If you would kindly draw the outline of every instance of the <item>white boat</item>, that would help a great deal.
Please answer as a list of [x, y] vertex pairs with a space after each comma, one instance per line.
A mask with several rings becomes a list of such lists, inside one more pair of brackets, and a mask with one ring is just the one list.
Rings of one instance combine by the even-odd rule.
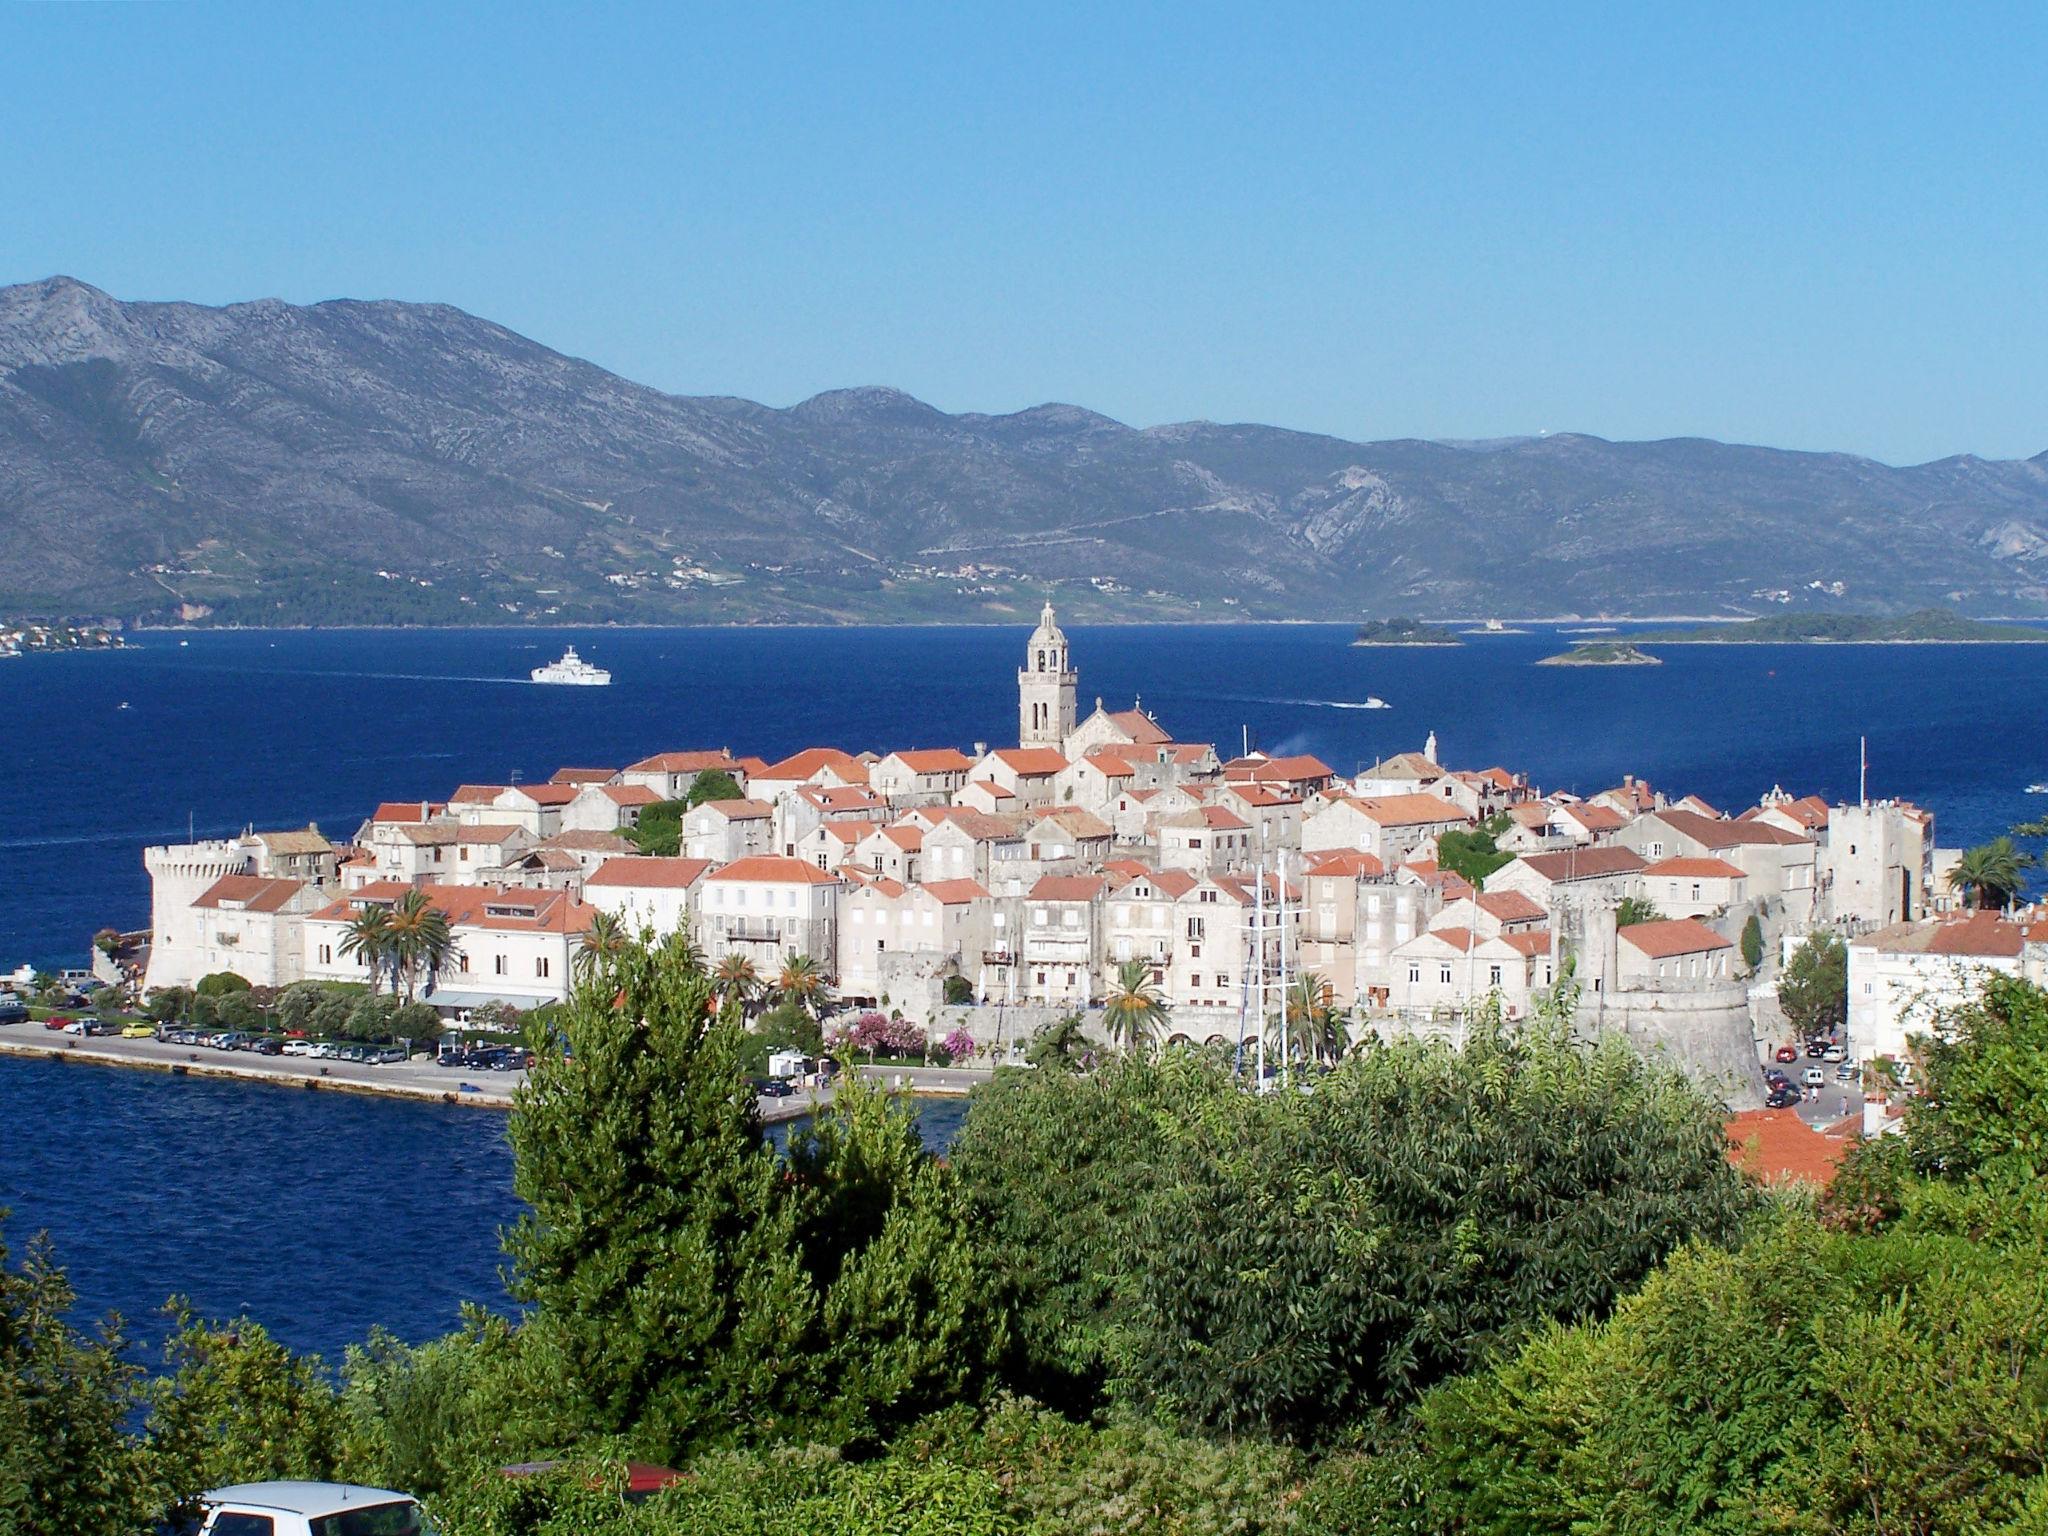
[[533, 669], [530, 675], [533, 682], [539, 684], [586, 686], [608, 686], [612, 680], [609, 671], [594, 666], [580, 658], [574, 647], [570, 645], [558, 661]]
[[2037, 782], [2027, 786], [2025, 792], [2029, 794], [2048, 794], [2048, 782]]

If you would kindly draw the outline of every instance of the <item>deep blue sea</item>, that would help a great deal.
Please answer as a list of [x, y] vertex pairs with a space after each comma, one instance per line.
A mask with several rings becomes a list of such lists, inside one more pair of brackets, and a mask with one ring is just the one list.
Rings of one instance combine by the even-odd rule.
[[[813, 743], [856, 749], [1014, 741], [1022, 628], [275, 632], [144, 634], [128, 652], [23, 659], [0, 668], [0, 714], [10, 730], [0, 786], [0, 965], [82, 963], [95, 928], [147, 922], [144, 843], [307, 823], [347, 836], [379, 799], [442, 798], [460, 782], [544, 778], [560, 765], [615, 766], [665, 748], [723, 747], [774, 757]], [[1563, 669], [1531, 665], [1564, 643], [1552, 632], [1475, 639], [1461, 649], [1352, 649], [1348, 625], [1070, 629], [1085, 711], [1098, 694], [1117, 708], [1137, 697], [1182, 739], [1315, 752], [1342, 771], [1437, 734], [1447, 763], [1526, 770], [1539, 785], [1596, 792], [1630, 772], [1734, 810], [1774, 785], [1839, 798], [1856, 794], [1859, 734], [1869, 737], [1870, 793], [1910, 797], [1934, 809], [1943, 843], [1973, 842], [2048, 809], [2025, 785], [2048, 779], [2048, 653], [2029, 647], [1667, 647], [1661, 668]], [[7, 1241], [49, 1228], [90, 1312], [118, 1309], [140, 1324], [175, 1289], [212, 1314], [248, 1310], [295, 1345], [334, 1354], [377, 1322], [414, 1339], [447, 1329], [462, 1298], [502, 1304], [495, 1230], [514, 1213], [502, 1119], [486, 1112], [0, 1060], [0, 1204], [14, 1207]], [[616, 677], [611, 689], [533, 688], [525, 675], [570, 642]]]

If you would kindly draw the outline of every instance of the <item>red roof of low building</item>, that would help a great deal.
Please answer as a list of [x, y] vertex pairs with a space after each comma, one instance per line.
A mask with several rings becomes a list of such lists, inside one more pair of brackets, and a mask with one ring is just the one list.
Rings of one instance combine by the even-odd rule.
[[815, 747], [800, 751], [759, 771], [756, 776], [773, 781], [804, 781], [828, 770], [848, 783], [865, 785], [868, 780], [868, 764], [840, 749]]
[[660, 803], [660, 796], [649, 786], [639, 784], [623, 785], [606, 784], [598, 786], [600, 794], [621, 807], [644, 806]]
[[303, 881], [245, 875], [227, 875], [217, 880], [193, 902], [193, 906], [213, 909], [226, 908], [264, 913], [281, 912], [306, 885]]
[[1079, 902], [1092, 901], [1102, 892], [1105, 883], [1101, 876], [1065, 876], [1045, 875], [1035, 883], [1028, 894], [1031, 900], [1061, 902]]
[[1730, 941], [1694, 918], [1680, 918], [1649, 921], [1625, 926], [1618, 930], [1618, 937], [1652, 959], [1715, 951], [1734, 947]]
[[550, 783], [577, 786], [606, 784], [615, 776], [616, 770], [600, 768], [563, 767], [556, 770], [550, 779]]
[[958, 905], [989, 898], [990, 894], [980, 883], [971, 879], [960, 878], [946, 880], [925, 882], [923, 888], [945, 905]]
[[1384, 863], [1372, 854], [1356, 850], [1334, 850], [1328, 852], [1308, 855], [1310, 862], [1305, 866], [1304, 873], [1316, 877], [1380, 877], [1386, 873]]
[[1539, 920], [1547, 917], [1547, 910], [1524, 893], [1512, 890], [1480, 894], [1476, 898], [1476, 905], [1499, 921], [1508, 922]]
[[837, 877], [802, 859], [775, 855], [755, 855], [738, 859], [706, 876], [710, 881], [819, 885], [838, 883]]
[[1556, 852], [1521, 855], [1519, 862], [1550, 882], [1556, 883], [1641, 873], [1646, 866], [1644, 861], [1630, 849], [1605, 846], [1593, 846]]
[[749, 799], [703, 801], [696, 809], [708, 809], [715, 812], [727, 821], [741, 821], [765, 819], [773, 815], [773, 807], [765, 802]]
[[1678, 878], [1705, 879], [1744, 879], [1744, 872], [1738, 867], [1716, 857], [1672, 857], [1647, 866], [1643, 874]]
[[1725, 1123], [1728, 1162], [1768, 1186], [1802, 1183], [1825, 1189], [1849, 1150], [1850, 1139], [1826, 1135], [1806, 1124], [1795, 1108], [1746, 1110], [1731, 1116]]
[[892, 755], [916, 774], [967, 772], [973, 765], [971, 759], [954, 748], [901, 750]]
[[673, 751], [659, 753], [630, 764], [625, 771], [649, 773], [656, 772], [675, 774], [720, 770], [729, 771], [742, 765], [723, 751]]
[[1134, 709], [1124, 711], [1108, 712], [1108, 717], [1135, 745], [1164, 745], [1172, 743], [1172, 737], [1141, 709]]
[[371, 819], [374, 823], [395, 824], [423, 822], [446, 810], [445, 803], [427, 802], [385, 802], [378, 805]]
[[1063, 754], [1053, 748], [1016, 748], [997, 750], [990, 754], [1019, 775], [1025, 777], [1037, 777], [1057, 774], [1068, 766], [1068, 761]]
[[1373, 797], [1345, 797], [1341, 803], [1354, 807], [1380, 827], [1426, 825], [1455, 822], [1466, 823], [1471, 819], [1464, 810], [1453, 803], [1428, 794], [1415, 793]]
[[695, 885], [712, 867], [711, 860], [668, 857], [617, 857], [605, 860], [586, 880], [586, 887], [656, 888], [683, 889]]

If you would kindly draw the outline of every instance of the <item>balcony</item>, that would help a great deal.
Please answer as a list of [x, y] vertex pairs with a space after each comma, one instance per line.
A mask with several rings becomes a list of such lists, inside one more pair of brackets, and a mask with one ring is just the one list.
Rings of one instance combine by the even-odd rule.
[[986, 950], [982, 952], [982, 964], [996, 966], [1008, 966], [1016, 963], [1016, 957], [1006, 950]]
[[784, 941], [779, 925], [773, 923], [763, 924], [741, 924], [731, 925], [722, 936], [729, 943], [759, 943], [778, 944]]

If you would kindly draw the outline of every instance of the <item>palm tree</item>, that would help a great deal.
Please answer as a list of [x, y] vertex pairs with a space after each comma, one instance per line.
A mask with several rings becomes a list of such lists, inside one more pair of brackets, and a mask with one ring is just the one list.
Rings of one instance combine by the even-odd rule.
[[2006, 908], [2024, 887], [2024, 871], [2036, 863], [2034, 856], [2017, 850], [2010, 836], [2002, 836], [1988, 843], [1965, 851], [1947, 877], [1949, 888], [1964, 892], [1967, 904], [1979, 908]]
[[1168, 1007], [1152, 978], [1149, 966], [1141, 960], [1122, 961], [1117, 968], [1116, 987], [1104, 1003], [1104, 1027], [1113, 1043], [1135, 1050], [1146, 1045], [1167, 1019]]
[[383, 969], [389, 961], [393, 947], [389, 915], [385, 908], [373, 905], [364, 907], [346, 924], [339, 948], [342, 954], [359, 959], [369, 969], [370, 989], [373, 995], [378, 989]]
[[815, 1017], [826, 998], [827, 990], [825, 978], [816, 960], [808, 956], [789, 951], [776, 979], [775, 990], [783, 1000], [794, 1002], [807, 1014]]
[[1328, 986], [1316, 972], [1303, 972], [1289, 988], [1286, 1000], [1286, 1036], [1289, 1046], [1307, 1060], [1334, 1061], [1342, 1054], [1341, 1030], [1336, 1010], [1330, 1004]]
[[719, 962], [713, 973], [723, 996], [740, 1004], [743, 1013], [761, 989], [759, 977], [752, 960], [737, 952], [729, 952]]
[[452, 935], [446, 914], [432, 904], [424, 892], [416, 889], [407, 891], [394, 905], [387, 920], [389, 958], [395, 992], [402, 982], [407, 1003], [413, 1000], [417, 981], [424, 976], [426, 993], [431, 994], [437, 974], [445, 965], [453, 949]]
[[601, 967], [604, 962], [621, 954], [628, 948], [629, 942], [623, 924], [616, 914], [601, 910], [594, 914], [590, 926], [584, 932], [574, 964], [578, 977], [586, 977]]

